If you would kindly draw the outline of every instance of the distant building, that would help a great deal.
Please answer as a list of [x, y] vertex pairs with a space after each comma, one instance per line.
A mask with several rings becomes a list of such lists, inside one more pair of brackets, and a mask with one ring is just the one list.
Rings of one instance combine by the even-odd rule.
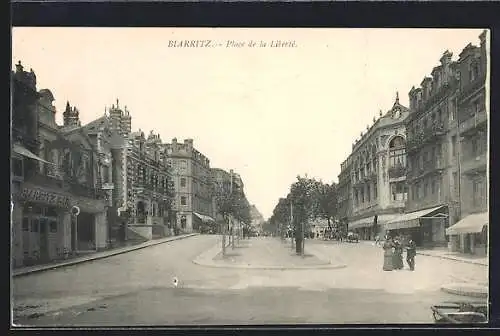
[[408, 108], [399, 103], [399, 97], [397, 96], [392, 108], [384, 114], [380, 111], [379, 119], [375, 119], [372, 127], [368, 126], [365, 133], [361, 132], [361, 138], [352, 145], [352, 152], [341, 167], [342, 182], [339, 177], [341, 201], [341, 216], [348, 221], [348, 230], [356, 232], [360, 234], [361, 239], [372, 239], [377, 235], [384, 235], [386, 231], [386, 224], [404, 210], [407, 198], [406, 177], [406, 138], [405, 121], [409, 114]]
[[349, 156], [341, 165], [341, 171], [338, 177], [337, 191], [338, 203], [338, 213], [339, 223], [345, 228], [347, 228], [349, 220], [348, 220], [352, 215], [352, 197], [351, 184], [352, 162], [352, 156]]
[[488, 201], [488, 179], [487, 174], [488, 146], [487, 103], [485, 89], [487, 70], [486, 31], [480, 35], [480, 46], [467, 45], [459, 55], [458, 66], [460, 77], [458, 88], [458, 128], [459, 148], [458, 157], [459, 165], [457, 173], [460, 174], [460, 209], [459, 222], [447, 230], [451, 238], [451, 247], [453, 251], [458, 251], [480, 255], [486, 255], [487, 247]]
[[212, 204], [211, 185], [210, 162], [208, 158], [194, 148], [193, 139], [185, 139], [183, 143], [179, 143], [175, 137], [171, 143], [163, 144], [164, 151], [166, 159], [172, 168], [175, 190], [175, 196], [174, 209], [176, 213], [176, 217], [177, 227], [184, 232], [190, 232], [197, 231], [201, 224], [205, 222], [214, 221]]
[[265, 221], [263, 216], [260, 212], [255, 205], [251, 205], [250, 210], [251, 217], [252, 219], [251, 226], [258, 232], [262, 232], [263, 228], [262, 228]]

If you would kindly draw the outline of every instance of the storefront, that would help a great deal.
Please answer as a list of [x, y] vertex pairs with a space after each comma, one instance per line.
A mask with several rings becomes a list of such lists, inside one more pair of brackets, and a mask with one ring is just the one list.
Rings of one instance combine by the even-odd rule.
[[197, 232], [203, 233], [216, 232], [216, 223], [214, 219], [212, 217], [195, 212], [194, 213], [195, 217], [195, 221], [193, 223], [193, 230]]
[[72, 198], [72, 206], [78, 207], [79, 211], [78, 216], [73, 216], [72, 220], [73, 236], [72, 238], [74, 250], [80, 252], [95, 251], [101, 249], [106, 248], [108, 244], [108, 230], [106, 221], [107, 217], [106, 214], [107, 210], [105, 204], [105, 200], [74, 196]]
[[473, 254], [479, 256], [487, 256], [488, 240], [488, 231], [489, 215], [487, 211], [482, 213], [472, 214], [468, 215], [446, 230], [446, 235], [450, 236], [451, 248], [452, 252], [459, 252]]
[[[380, 214], [382, 215], [375, 216], [371, 216], [360, 219], [349, 224], [349, 231], [357, 232], [360, 236], [360, 239], [365, 240], [374, 240], [376, 236], [383, 238], [386, 234], [386, 224], [391, 221], [400, 216], [396, 214]], [[375, 222], [375, 217], [377, 218]]]
[[403, 236], [408, 238], [414, 240], [417, 246], [426, 246], [430, 247], [439, 246], [447, 246], [447, 241], [445, 231], [448, 224], [448, 219], [447, 206], [440, 206], [412, 212], [401, 215], [390, 221], [385, 225], [388, 235], [393, 236]]
[[12, 217], [13, 239], [13, 259], [14, 267], [44, 263], [54, 260], [66, 258], [71, 250], [71, 245], [68, 237], [71, 231], [70, 225], [71, 221], [70, 210], [72, 201], [70, 196], [60, 192], [25, 183], [19, 192], [13, 195], [13, 208]]

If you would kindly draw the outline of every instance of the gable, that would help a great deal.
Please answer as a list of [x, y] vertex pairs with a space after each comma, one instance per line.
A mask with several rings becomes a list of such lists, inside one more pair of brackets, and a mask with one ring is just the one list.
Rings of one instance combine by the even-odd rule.
[[72, 142], [75, 145], [87, 150], [93, 150], [94, 148], [90, 138], [86, 135], [82, 128], [79, 131], [70, 133], [65, 135], [65, 138]]

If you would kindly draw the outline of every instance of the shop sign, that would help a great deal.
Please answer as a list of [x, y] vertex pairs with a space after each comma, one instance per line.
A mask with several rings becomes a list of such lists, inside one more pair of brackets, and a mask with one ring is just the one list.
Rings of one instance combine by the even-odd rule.
[[40, 202], [61, 207], [69, 207], [71, 202], [69, 197], [41, 190], [32, 189], [28, 188], [24, 188], [20, 194], [20, 198], [24, 200], [36, 202]]

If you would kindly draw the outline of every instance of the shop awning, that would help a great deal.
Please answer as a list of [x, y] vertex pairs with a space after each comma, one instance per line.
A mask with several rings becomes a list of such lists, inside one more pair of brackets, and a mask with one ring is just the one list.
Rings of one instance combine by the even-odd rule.
[[46, 163], [51, 164], [53, 164], [41, 158], [35, 154], [30, 151], [26, 148], [19, 144], [13, 144], [13, 151], [16, 153], [29, 158], [40, 161]]
[[204, 222], [213, 222], [215, 221], [212, 217], [197, 213], [198, 212], [194, 212], [195, 215]]
[[374, 220], [374, 216], [370, 216], [368, 217], [362, 218], [352, 222], [348, 224], [348, 226], [349, 230], [354, 229], [369, 227], [373, 225]]
[[443, 218], [447, 217], [442, 215], [444, 214], [439, 214], [435, 216], [429, 216], [429, 215], [446, 206], [440, 206], [432, 208], [404, 214], [386, 223], [386, 229], [389, 230], [408, 228], [411, 228], [420, 226], [419, 218]]
[[471, 214], [465, 217], [461, 220], [457, 222], [457, 223], [446, 229], [446, 235], [454, 235], [472, 233], [480, 233], [485, 225], [488, 225], [489, 219], [488, 212], [482, 212], [484, 213]]

